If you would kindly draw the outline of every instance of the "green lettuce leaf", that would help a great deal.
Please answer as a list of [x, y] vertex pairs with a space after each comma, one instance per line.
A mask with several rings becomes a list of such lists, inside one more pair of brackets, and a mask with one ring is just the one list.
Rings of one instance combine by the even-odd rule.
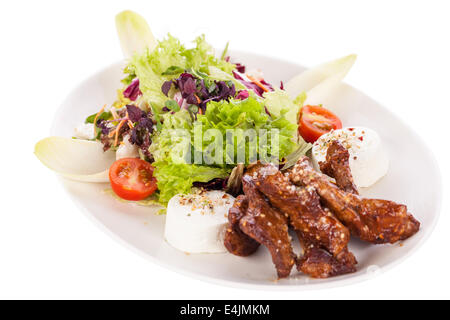
[[[286, 119], [294, 125], [297, 126], [298, 123], [299, 113], [307, 97], [305, 91], [298, 95], [296, 99], [292, 100], [287, 92], [279, 89], [275, 89], [275, 91], [267, 92], [263, 94], [264, 99], [264, 103], [271, 115], [279, 117], [283, 112]], [[311, 144], [305, 142], [303, 138], [299, 135], [296, 129], [293, 135], [293, 139], [298, 143], [298, 149], [297, 154], [303, 155], [312, 148]]]
[[[199, 128], [202, 132], [203, 138], [200, 144], [194, 142], [194, 146], [195, 152], [201, 152], [205, 158], [206, 155], [218, 163], [223, 156], [222, 167], [233, 167], [238, 163], [243, 162], [247, 164], [259, 159], [264, 160], [272, 159], [277, 153], [279, 160], [295, 150], [296, 144], [292, 138], [295, 136], [297, 126], [286, 119], [284, 110], [277, 116], [270, 116], [265, 112], [264, 105], [261, 101], [250, 97], [244, 100], [236, 100], [213, 102], [208, 103], [207, 109], [205, 115], [198, 115], [198, 120], [193, 129]], [[207, 129], [217, 129], [221, 136], [215, 137], [209, 137], [205, 136]], [[272, 143], [271, 129], [275, 129], [279, 131], [279, 143]], [[254, 129], [257, 136], [247, 136], [243, 133], [248, 129]], [[266, 141], [261, 141], [260, 130], [267, 132]], [[245, 150], [245, 159], [238, 159], [235, 155], [242, 154], [242, 150]], [[216, 150], [220, 149], [219, 144], [222, 145], [224, 150], [219, 154], [215, 154]], [[228, 129], [233, 131], [234, 136], [230, 138], [227, 134]], [[198, 124], [202, 125], [200, 128]]]
[[302, 105], [294, 103], [294, 102], [286, 91], [278, 89], [274, 89], [276, 91], [266, 92], [262, 95], [265, 99], [265, 105], [272, 116], [273, 115], [279, 117], [282, 111], [287, 109], [285, 116], [289, 121], [295, 125], [297, 125], [298, 114]]
[[188, 112], [186, 110], [182, 110], [173, 114], [169, 113], [164, 114], [161, 116], [163, 125], [160, 131], [153, 136], [151, 145], [149, 151], [153, 156], [155, 162], [178, 163], [187, 163], [186, 158], [191, 152], [191, 141], [190, 134], [192, 127], [192, 122]]
[[155, 178], [156, 176], [159, 192], [159, 203], [166, 204], [175, 194], [186, 194], [190, 192], [194, 182], [207, 182], [215, 178], [226, 178], [229, 174], [228, 170], [208, 166], [178, 163], [180, 164], [160, 162], [152, 163], [155, 168]]
[[162, 115], [163, 122], [161, 130], [153, 138], [152, 144], [149, 150], [156, 161], [152, 164], [155, 168], [154, 174], [157, 180], [159, 195], [159, 202], [164, 205], [175, 195], [189, 193], [194, 182], [207, 182], [215, 178], [226, 178], [230, 171], [225, 169], [202, 165], [193, 165], [187, 157], [191, 156], [191, 134], [193, 125], [190, 116], [186, 110], [182, 110], [173, 114], [169, 113]]
[[159, 41], [157, 46], [153, 50], [147, 49], [143, 53], [132, 56], [129, 64], [124, 71], [128, 75], [125, 81], [129, 82], [134, 75], [140, 80], [140, 88], [145, 98], [152, 106], [155, 112], [160, 112], [169, 98], [164, 95], [161, 90], [162, 84], [166, 81], [176, 78], [182, 70], [192, 69], [207, 74], [209, 73], [209, 67], [213, 66], [225, 73], [230, 75], [235, 65], [215, 57], [213, 49], [205, 40], [203, 35], [199, 37], [194, 41], [196, 47], [188, 49], [177, 39], [169, 34], [167, 38], [162, 41]]
[[204, 73], [209, 73], [209, 67], [213, 66], [229, 74], [235, 69], [235, 65], [216, 57], [214, 51], [212, 47], [205, 39], [205, 35], [201, 35], [194, 40], [195, 46], [194, 48], [186, 50], [183, 54], [186, 58], [187, 62], [187, 68], [188, 68], [200, 71]]
[[239, 90], [248, 90], [249, 93], [252, 94], [256, 95], [253, 90], [249, 90], [239, 81], [230, 73], [228, 73], [214, 66], [210, 66], [209, 69], [209, 78], [213, 80], [222, 81], [230, 81], [234, 84], [236, 89]]

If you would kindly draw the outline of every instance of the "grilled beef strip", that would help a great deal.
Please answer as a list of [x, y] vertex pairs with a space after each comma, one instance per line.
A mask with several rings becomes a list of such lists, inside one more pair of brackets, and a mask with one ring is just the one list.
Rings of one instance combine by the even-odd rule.
[[246, 234], [264, 246], [269, 250], [279, 278], [288, 277], [295, 262], [296, 258], [291, 245], [291, 239], [288, 232], [287, 218], [273, 209], [261, 193], [257, 190], [253, 180], [250, 176], [244, 174], [243, 181], [243, 189], [248, 201], [248, 208], [245, 215], [240, 220], [239, 227]]
[[335, 179], [337, 186], [344, 191], [358, 195], [359, 194], [356, 186], [354, 183], [349, 164], [349, 152], [338, 140], [334, 140], [330, 145], [327, 150], [326, 161], [319, 163], [320, 169], [323, 173]]
[[254, 253], [258, 248], [260, 244], [256, 241], [244, 233], [242, 231], [239, 226], [240, 220], [246, 213], [248, 206], [248, 198], [244, 195], [239, 195], [236, 199], [233, 205], [230, 209], [228, 215], [228, 221], [229, 219], [228, 227], [225, 234], [224, 240], [224, 244], [228, 251], [233, 254], [239, 256], [245, 257], [250, 255]]
[[342, 190], [331, 182], [325, 175], [314, 170], [309, 163], [309, 158], [305, 156], [300, 159], [295, 166], [289, 169], [287, 173], [290, 180], [294, 183], [300, 185], [307, 185], [315, 188], [323, 201], [326, 205], [341, 222], [350, 229], [351, 233], [362, 240], [375, 244], [394, 243], [398, 241], [406, 239], [417, 233], [420, 227], [420, 223], [408, 212], [406, 206], [387, 200], [363, 198], [357, 195]]

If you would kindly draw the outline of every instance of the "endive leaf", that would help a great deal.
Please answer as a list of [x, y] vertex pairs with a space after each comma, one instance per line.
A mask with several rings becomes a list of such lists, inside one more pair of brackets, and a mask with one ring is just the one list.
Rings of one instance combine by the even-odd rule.
[[285, 84], [285, 89], [293, 100], [304, 91], [307, 95], [307, 99], [305, 103], [310, 104], [318, 104], [322, 103], [324, 99], [332, 90], [347, 74], [355, 62], [357, 57], [354, 53], [347, 56], [328, 62], [306, 71], [293, 78]]
[[135, 12], [127, 10], [116, 15], [116, 27], [124, 56], [128, 59], [136, 53], [142, 53], [147, 48], [151, 51], [157, 46], [157, 42], [152, 33], [145, 19]]
[[104, 152], [102, 144], [98, 142], [94, 141], [81, 140], [61, 137], [48, 137], [40, 141], [36, 144], [34, 153], [44, 165], [67, 178], [79, 181], [88, 182], [109, 182], [108, 173], [109, 168], [115, 160], [115, 153], [111, 151]]

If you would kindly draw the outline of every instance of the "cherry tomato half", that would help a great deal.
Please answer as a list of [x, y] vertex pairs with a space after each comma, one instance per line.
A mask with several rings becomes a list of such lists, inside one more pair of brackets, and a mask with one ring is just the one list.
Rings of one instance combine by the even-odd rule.
[[308, 142], [312, 143], [316, 141], [320, 136], [332, 130], [341, 129], [342, 127], [342, 123], [340, 119], [334, 114], [330, 111], [320, 106], [316, 106], [306, 105], [301, 110], [299, 121], [299, 134]]
[[109, 178], [113, 191], [120, 197], [126, 200], [131, 200], [135, 201], [142, 200], [154, 193], [157, 189], [156, 179], [153, 176], [153, 171], [154, 169], [151, 164], [143, 160], [135, 158], [123, 158], [114, 162], [110, 168], [109, 173]]

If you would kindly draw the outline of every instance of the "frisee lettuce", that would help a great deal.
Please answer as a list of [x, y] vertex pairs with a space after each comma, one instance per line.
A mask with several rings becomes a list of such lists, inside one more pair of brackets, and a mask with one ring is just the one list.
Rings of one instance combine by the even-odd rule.
[[189, 134], [192, 128], [192, 122], [188, 112], [185, 110], [181, 110], [173, 114], [167, 113], [161, 115], [162, 121], [162, 127], [152, 138], [152, 143], [149, 149], [149, 151], [152, 155], [155, 161], [161, 163], [185, 163], [186, 161], [185, 156], [191, 151], [191, 140]]
[[270, 114], [276, 117], [280, 116], [283, 109], [287, 109], [285, 115], [286, 119], [295, 125], [297, 124], [298, 114], [302, 104], [296, 104], [290, 97], [286, 91], [278, 89], [273, 90], [275, 91], [266, 92], [262, 95], [265, 99], [265, 104]]
[[[200, 144], [194, 142], [194, 148], [195, 152], [202, 152], [204, 157], [209, 157], [215, 161], [224, 163], [220, 166], [232, 168], [238, 163], [242, 162], [248, 164], [256, 159], [265, 160], [271, 159], [277, 155], [279, 159], [283, 158], [294, 150], [296, 145], [292, 138], [295, 134], [297, 126], [286, 119], [285, 115], [287, 110], [281, 110], [278, 116], [271, 116], [266, 113], [262, 102], [251, 97], [244, 100], [236, 100], [213, 102], [208, 103], [207, 109], [205, 115], [198, 115], [198, 119], [194, 126], [195, 131], [198, 124], [203, 125], [197, 129], [202, 131], [203, 138]], [[208, 129], [216, 129], [220, 132], [221, 137], [211, 137], [205, 136]], [[278, 143], [272, 143], [271, 129], [277, 129], [279, 133]], [[256, 134], [255, 136], [246, 136], [245, 131], [252, 128]], [[216, 150], [221, 149], [214, 144], [222, 143], [223, 149], [221, 154], [215, 154]], [[245, 159], [238, 159], [239, 150], [245, 150]], [[231, 139], [226, 135], [228, 130], [235, 134]], [[262, 132], [266, 132], [266, 142], [262, 141]]]
[[210, 166], [190, 164], [186, 157], [191, 155], [191, 140], [190, 135], [193, 125], [190, 116], [186, 110], [182, 110], [173, 114], [169, 113], [162, 115], [162, 129], [154, 136], [152, 144], [149, 150], [156, 161], [152, 164], [155, 168], [154, 174], [157, 180], [159, 195], [159, 202], [164, 205], [175, 195], [189, 193], [194, 182], [207, 182], [215, 178], [226, 178], [229, 174], [229, 170]]
[[205, 74], [209, 74], [209, 67], [213, 66], [225, 73], [230, 75], [235, 65], [215, 57], [213, 49], [206, 41], [204, 35], [197, 37], [194, 42], [196, 47], [188, 49], [176, 38], [169, 34], [167, 38], [158, 42], [158, 44], [153, 50], [147, 49], [141, 54], [136, 54], [131, 57], [129, 65], [123, 70], [128, 76], [124, 79], [124, 83], [128, 83], [134, 76], [138, 78], [140, 82], [140, 88], [145, 98], [152, 106], [155, 112], [160, 112], [168, 99], [161, 90], [162, 84], [166, 81], [176, 78], [182, 70], [192, 69]]
[[194, 182], [207, 182], [215, 178], [226, 178], [229, 174], [228, 170], [203, 165], [166, 163], [156, 162], [152, 164], [155, 168], [155, 176], [158, 182], [159, 196], [159, 202], [162, 204], [166, 204], [175, 194], [186, 194], [190, 192]]
[[[300, 111], [307, 97], [305, 92], [300, 93], [293, 101], [287, 92], [279, 89], [275, 89], [274, 91], [263, 93], [264, 103], [268, 110], [271, 115], [276, 117], [283, 113], [286, 119], [294, 125], [297, 126]], [[293, 138], [298, 144], [297, 154], [303, 155], [312, 148], [312, 145], [304, 141], [300, 134], [299, 136], [297, 129], [293, 134]]]
[[[215, 178], [224, 178], [228, 177], [232, 169], [240, 162], [247, 164], [257, 159], [274, 161], [273, 157], [277, 156], [276, 161], [288, 155], [296, 149], [297, 145], [293, 139], [297, 126], [286, 119], [285, 115], [288, 110], [281, 110], [279, 115], [275, 117], [268, 115], [265, 111], [263, 102], [252, 97], [245, 100], [235, 100], [215, 102], [208, 103], [205, 115], [197, 114], [197, 121], [193, 121], [186, 110], [162, 115], [162, 129], [154, 135], [150, 151], [154, 158], [155, 176], [158, 182], [159, 200], [164, 205], [173, 196], [179, 193], [189, 193], [194, 182], [207, 182]], [[220, 139], [208, 137], [209, 129], [214, 129]], [[271, 137], [272, 129], [276, 129], [279, 133], [277, 142]], [[256, 134], [255, 136], [246, 136], [245, 131], [252, 128]], [[262, 141], [260, 136], [261, 130], [267, 133], [266, 141]], [[246, 150], [243, 159], [236, 157], [242, 150]], [[233, 138], [227, 140], [227, 134], [230, 130], [234, 134]], [[215, 150], [220, 150], [220, 156], [216, 159]], [[198, 160], [197, 155], [200, 155], [200, 163]]]

